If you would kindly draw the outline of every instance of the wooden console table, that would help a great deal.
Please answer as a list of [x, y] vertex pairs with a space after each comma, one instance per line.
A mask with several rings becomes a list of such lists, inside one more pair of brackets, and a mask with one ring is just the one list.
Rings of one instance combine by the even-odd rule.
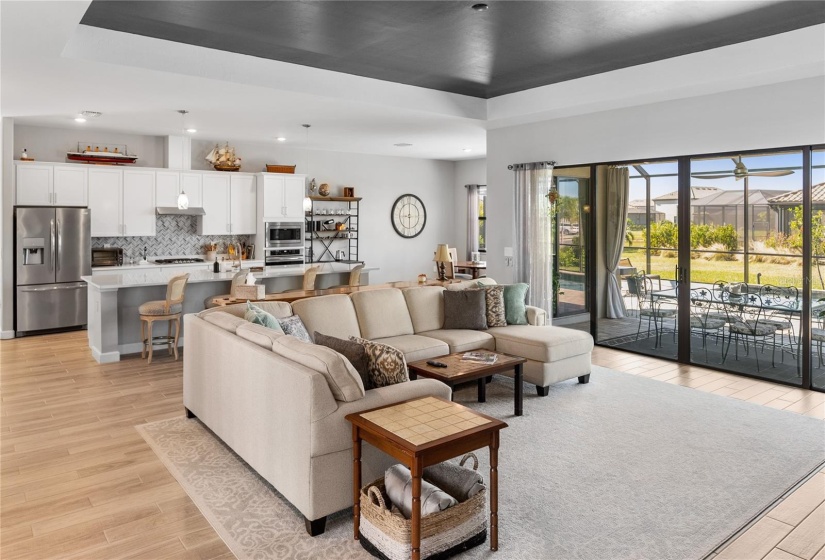
[[477, 279], [481, 276], [481, 272], [484, 271], [486, 272], [486, 261], [479, 262], [465, 261], [462, 261], [455, 263], [454, 268], [458, 270], [470, 270], [472, 275], [473, 279]]
[[420, 560], [421, 485], [424, 468], [483, 447], [489, 447], [490, 459], [489, 495], [490, 503], [490, 548], [494, 551], [498, 549], [498, 454], [500, 430], [508, 426], [503, 421], [478, 413], [461, 405], [436, 397], [424, 397], [345, 416], [353, 425], [353, 463], [354, 539], [360, 539], [361, 446], [364, 440], [411, 469], [412, 477], [411, 547], [413, 560]]

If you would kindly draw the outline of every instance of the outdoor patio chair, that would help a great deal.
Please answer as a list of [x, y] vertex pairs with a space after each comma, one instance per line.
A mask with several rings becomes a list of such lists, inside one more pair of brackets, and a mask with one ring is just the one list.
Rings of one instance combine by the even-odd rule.
[[765, 319], [765, 307], [762, 297], [757, 293], [752, 293], [746, 283], [735, 286], [729, 284], [721, 294], [721, 305], [727, 315], [728, 331], [728, 346], [723, 352], [722, 364], [726, 361], [732, 343], [734, 346], [735, 358], [738, 362], [738, 350], [740, 338], [743, 342], [746, 352], [746, 356], [750, 355], [751, 341], [753, 346], [753, 351], [758, 373], [760, 369], [759, 358], [756, 348], [758, 340], [763, 343], [763, 348], [768, 339], [771, 339], [772, 353], [772, 367], [775, 367], [776, 334], [777, 330], [775, 326], [767, 323]]
[[652, 322], [655, 336], [654, 350], [661, 346], [661, 336], [664, 332], [664, 321], [671, 318], [674, 322], [673, 331], [673, 339], [675, 344], [676, 334], [677, 311], [673, 302], [656, 298], [653, 287], [653, 280], [642, 272], [628, 279], [630, 285], [631, 280], [639, 302], [639, 323], [636, 340], [639, 340], [643, 321], [647, 318], [647, 328], [646, 339], [650, 336]]
[[715, 334], [718, 342], [719, 335], [721, 332], [724, 341], [724, 328], [726, 324], [726, 320], [719, 317], [715, 312], [716, 306], [713, 300], [713, 295], [711, 291], [705, 288], [691, 289], [690, 294], [691, 305], [690, 316], [690, 327], [692, 333], [698, 333], [702, 338], [702, 346], [705, 350], [706, 359], [706, 363], [709, 363], [707, 343], [707, 336], [710, 334]]
[[[760, 294], [766, 307], [765, 312], [765, 322], [776, 327], [781, 336], [780, 342], [782, 363], [784, 363], [784, 354], [787, 348], [792, 355], [798, 356], [799, 344], [795, 340], [794, 323], [790, 320], [800, 304], [799, 291], [795, 286], [783, 287], [765, 284], [760, 287]], [[789, 339], [787, 346], [784, 339], [787, 331]]]

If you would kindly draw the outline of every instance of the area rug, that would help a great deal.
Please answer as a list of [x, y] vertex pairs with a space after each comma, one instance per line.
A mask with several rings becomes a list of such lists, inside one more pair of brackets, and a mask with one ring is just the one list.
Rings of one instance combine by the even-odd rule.
[[[811, 418], [594, 366], [590, 384], [580, 385], [572, 381], [553, 385], [547, 398], [525, 394], [524, 417], [512, 416], [512, 380], [497, 377], [488, 387], [486, 404], [475, 403], [475, 390], [458, 391], [457, 400], [481, 412], [504, 419], [510, 426], [502, 431], [500, 458], [500, 550], [493, 554], [485, 544], [463, 554], [462, 558], [589, 560], [653, 559], [664, 560], [703, 559], [825, 462], [825, 422]], [[199, 423], [181, 417], [144, 425], [137, 428], [239, 559], [371, 559], [352, 537], [351, 509], [329, 517], [325, 534], [314, 538], [307, 536], [301, 514]], [[480, 451], [482, 472], [488, 473], [487, 451]]]

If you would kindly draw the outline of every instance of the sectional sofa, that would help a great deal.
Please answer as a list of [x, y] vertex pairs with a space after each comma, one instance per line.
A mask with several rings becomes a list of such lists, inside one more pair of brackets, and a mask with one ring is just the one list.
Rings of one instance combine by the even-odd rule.
[[[423, 379], [365, 391], [358, 374], [332, 362], [337, 354], [322, 346], [281, 340], [282, 335], [243, 320], [246, 303], [185, 315], [184, 402], [189, 417], [197, 417], [285, 497], [303, 514], [309, 534], [323, 533], [326, 516], [352, 505], [351, 470], [351, 427], [344, 417], [348, 414], [422, 396], [452, 397], [450, 389], [438, 381]], [[528, 308], [529, 325], [513, 325], [481, 331], [443, 329], [443, 288], [427, 286], [401, 290], [393, 288], [311, 298], [289, 303], [274, 302], [258, 304], [278, 318], [299, 315], [310, 333], [318, 332], [341, 338], [357, 336], [384, 343], [402, 350], [408, 362], [476, 349], [490, 349], [526, 357], [524, 380], [536, 384], [539, 395], [546, 395], [551, 383], [576, 378], [584, 384], [589, 380], [592, 337], [586, 333], [547, 325], [543, 310]], [[363, 480], [377, 479], [393, 463], [392, 459], [365, 444], [362, 458]], [[295, 348], [302, 353], [296, 360]]]

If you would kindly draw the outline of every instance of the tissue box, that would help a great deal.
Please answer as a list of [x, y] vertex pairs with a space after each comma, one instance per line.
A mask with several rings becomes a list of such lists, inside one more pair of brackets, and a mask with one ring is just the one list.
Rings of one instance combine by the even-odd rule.
[[246, 300], [260, 300], [265, 298], [265, 286], [261, 284], [256, 284], [254, 285], [239, 285], [235, 287], [234, 292], [235, 299]]

